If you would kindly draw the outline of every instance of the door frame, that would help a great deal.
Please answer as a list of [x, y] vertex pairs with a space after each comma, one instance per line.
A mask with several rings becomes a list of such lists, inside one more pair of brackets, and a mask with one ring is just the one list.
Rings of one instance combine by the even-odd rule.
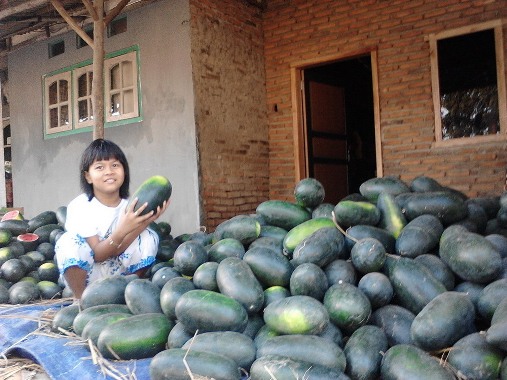
[[308, 167], [307, 127], [306, 122], [306, 101], [304, 91], [304, 70], [313, 67], [320, 66], [369, 54], [371, 60], [371, 64], [373, 103], [375, 137], [376, 173], [377, 177], [383, 177], [381, 133], [380, 128], [380, 112], [378, 82], [378, 58], [376, 49], [365, 49], [365, 50], [350, 52], [349, 53], [325, 57], [320, 57], [310, 60], [292, 63], [290, 67], [291, 85], [291, 97], [292, 105], [294, 149], [295, 171], [296, 182], [307, 177], [309, 172]]

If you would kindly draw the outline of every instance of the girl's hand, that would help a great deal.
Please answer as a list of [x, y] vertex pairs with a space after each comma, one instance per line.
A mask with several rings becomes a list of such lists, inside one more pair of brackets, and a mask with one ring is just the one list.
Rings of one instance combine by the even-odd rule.
[[124, 214], [120, 215], [120, 219], [117, 228], [119, 230], [125, 235], [126, 235], [136, 230], [141, 230], [145, 228], [152, 221], [149, 221], [153, 215], [153, 211], [147, 213], [143, 215], [140, 214], [145, 210], [148, 205], [146, 202], [134, 211], [135, 207], [138, 203], [138, 199], [136, 197], [128, 206], [125, 210]]
[[[135, 206], [138, 201], [137, 197], [125, 210], [125, 213], [121, 213], [117, 227], [110, 236], [114, 244], [106, 242], [102, 244], [109, 248], [104, 253], [104, 249], [98, 250], [97, 246], [100, 241], [97, 235], [87, 239], [89, 244], [95, 252], [95, 260], [99, 262], [105, 260], [110, 257], [116, 256], [122, 252], [125, 248], [131, 244], [133, 240], [165, 211], [171, 200], [164, 201], [162, 206], [157, 207], [156, 211], [151, 211], [144, 215], [140, 215], [147, 206], [147, 202], [140, 206], [138, 210], [134, 211]], [[110, 247], [115, 247], [113, 252]]]
[[169, 199], [165, 201], [164, 201], [162, 205], [163, 206], [158, 206], [155, 214], [153, 215], [156, 216], [154, 220], [158, 219], [165, 211], [168, 207], [170, 203], [170, 199]]
[[157, 207], [156, 211], [153, 210], [143, 215], [141, 215], [148, 205], [147, 202], [142, 205], [135, 211], [134, 210], [138, 200], [136, 197], [131, 204], [126, 208], [125, 213], [121, 218], [120, 222], [122, 230], [126, 234], [138, 230], [142, 231], [152, 222], [159, 218], [169, 205], [170, 201], [164, 201], [162, 205]]

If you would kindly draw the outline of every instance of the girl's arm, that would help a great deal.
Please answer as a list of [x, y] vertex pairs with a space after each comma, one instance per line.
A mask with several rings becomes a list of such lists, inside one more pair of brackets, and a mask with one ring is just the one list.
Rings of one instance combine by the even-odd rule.
[[139, 235], [143, 231], [154, 221], [161, 216], [171, 202], [165, 201], [162, 206], [159, 206], [156, 211], [152, 211], [144, 215], [139, 215], [147, 207], [147, 203], [141, 206], [135, 213], [134, 208], [137, 201], [135, 201], [120, 215], [120, 219], [116, 228], [106, 240], [100, 240], [98, 236], [92, 236], [86, 239], [94, 253], [94, 258], [96, 262], [101, 262], [113, 257], [115, 257], [122, 253]]

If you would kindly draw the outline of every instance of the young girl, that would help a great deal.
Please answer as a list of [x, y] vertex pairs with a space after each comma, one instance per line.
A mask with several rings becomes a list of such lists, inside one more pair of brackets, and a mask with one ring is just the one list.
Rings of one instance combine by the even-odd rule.
[[159, 241], [158, 235], [147, 226], [157, 219], [167, 208], [169, 201], [145, 215], [140, 215], [147, 205], [143, 205], [134, 213], [135, 200], [128, 207], [129, 184], [130, 178], [128, 162], [122, 150], [114, 143], [108, 140], [96, 139], [87, 147], [82, 156], [80, 167], [80, 177], [81, 187], [84, 192], [71, 201], [68, 206], [64, 233], [55, 245], [56, 259], [60, 272], [76, 299], [80, 299], [87, 284], [102, 278], [114, 275], [125, 275], [134, 273], [142, 277], [148, 268], [154, 263]]

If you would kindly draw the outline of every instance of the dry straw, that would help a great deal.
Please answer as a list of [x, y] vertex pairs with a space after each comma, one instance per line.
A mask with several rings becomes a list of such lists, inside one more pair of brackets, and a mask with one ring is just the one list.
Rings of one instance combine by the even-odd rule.
[[35, 330], [31, 332], [17, 341], [0, 353], [0, 380], [7, 380], [21, 371], [26, 370], [31, 370], [39, 372], [44, 372], [42, 367], [28, 359], [9, 356], [6, 353], [32, 335], [42, 335], [51, 337], [56, 339], [67, 338], [69, 341], [64, 345], [81, 345], [85, 347], [88, 345], [91, 353], [91, 357], [83, 357], [82, 360], [92, 360], [93, 363], [98, 366], [102, 374], [116, 380], [137, 380], [135, 373], [135, 361], [131, 361], [133, 365], [133, 370], [126, 368], [125, 373], [118, 369], [114, 362], [105, 359], [91, 341], [85, 341], [79, 336], [72, 332], [60, 329], [59, 333], [52, 331], [52, 321], [59, 308], [54, 306], [60, 306], [64, 307], [70, 303], [73, 299], [56, 299], [54, 300], [47, 300], [31, 304], [48, 306], [48, 309], [44, 310], [37, 316], [28, 313], [24, 315], [22, 311], [28, 305], [0, 305], [0, 311], [5, 310], [13, 313], [0, 315], [0, 319], [24, 319], [37, 322], [38, 326]]

